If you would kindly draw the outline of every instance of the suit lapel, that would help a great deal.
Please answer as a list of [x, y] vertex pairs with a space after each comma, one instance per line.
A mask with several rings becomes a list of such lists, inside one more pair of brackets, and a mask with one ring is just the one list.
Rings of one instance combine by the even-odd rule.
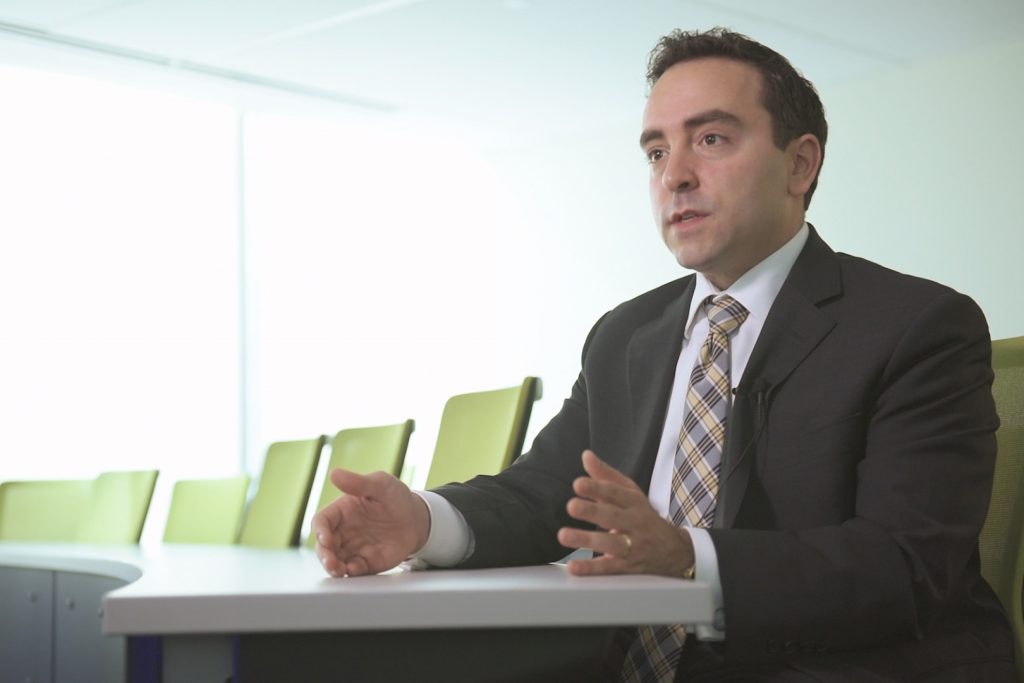
[[682, 293], [667, 306], [662, 316], [639, 328], [630, 340], [627, 351], [627, 372], [633, 431], [643, 442], [636, 444], [634, 470], [631, 474], [637, 484], [646, 490], [649, 486], [654, 463], [663, 428], [666, 410], [682, 343], [686, 320], [694, 290], [695, 277], [689, 276]]
[[753, 461], [751, 456], [764, 429], [772, 394], [829, 333], [836, 322], [819, 308], [820, 303], [841, 295], [842, 291], [840, 267], [834, 253], [820, 238], [812, 227], [807, 242], [775, 300], [752, 352], [742, 378], [736, 388], [736, 395], [728, 421], [715, 522], [715, 527], [731, 527], [734, 523], [745, 494]]

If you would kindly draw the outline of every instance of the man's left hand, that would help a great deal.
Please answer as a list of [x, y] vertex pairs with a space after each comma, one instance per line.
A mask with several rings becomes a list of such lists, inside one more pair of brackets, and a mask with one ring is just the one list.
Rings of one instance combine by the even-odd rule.
[[676, 527], [659, 515], [650, 504], [645, 493], [629, 478], [601, 460], [591, 450], [583, 451], [582, 462], [587, 475], [574, 480], [573, 487], [576, 496], [567, 503], [567, 512], [574, 518], [597, 526], [598, 530], [593, 531], [564, 527], [558, 531], [558, 541], [566, 547], [592, 549], [597, 554], [593, 559], [569, 561], [568, 568], [573, 575], [587, 575], [638, 573], [680, 577], [693, 565], [695, 553], [687, 530]]

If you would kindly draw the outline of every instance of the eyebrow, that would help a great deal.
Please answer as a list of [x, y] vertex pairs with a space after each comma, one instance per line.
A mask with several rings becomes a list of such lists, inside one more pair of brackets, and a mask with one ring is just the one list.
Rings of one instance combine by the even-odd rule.
[[[699, 113], [683, 122], [682, 129], [687, 130], [695, 128], [714, 122], [724, 122], [737, 125], [741, 122], [736, 115], [720, 109], [713, 109]], [[659, 129], [649, 129], [642, 132], [639, 143], [640, 142], [641, 149], [654, 140], [665, 138], [664, 132]]]

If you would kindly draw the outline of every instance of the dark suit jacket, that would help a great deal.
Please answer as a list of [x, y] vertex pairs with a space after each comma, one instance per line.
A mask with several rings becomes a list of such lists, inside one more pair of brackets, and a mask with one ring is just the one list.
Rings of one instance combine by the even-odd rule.
[[[833, 252], [813, 231], [779, 293], [738, 385], [729, 419], [714, 528], [710, 532], [717, 551], [726, 613], [725, 660], [795, 662], [821, 672], [857, 665], [899, 679], [980, 659], [1012, 659], [1009, 629], [996, 597], [979, 575], [977, 538], [986, 514], [994, 462], [997, 419], [991, 395], [990, 339], [984, 316], [972, 300], [940, 284], [896, 273], [864, 260]], [[466, 567], [552, 562], [567, 552], [554, 538], [559, 527], [576, 524], [564, 511], [574, 477], [581, 476], [580, 453], [587, 447], [648, 489], [694, 283], [689, 275], [610, 310], [593, 328], [584, 347], [581, 373], [562, 409], [538, 435], [531, 450], [503, 473], [437, 489], [463, 513], [475, 536], [475, 549]]]

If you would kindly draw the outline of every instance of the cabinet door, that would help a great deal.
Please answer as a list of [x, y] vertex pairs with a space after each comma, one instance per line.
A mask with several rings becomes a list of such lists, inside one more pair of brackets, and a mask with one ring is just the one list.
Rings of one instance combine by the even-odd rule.
[[54, 571], [3, 567], [0, 570], [0, 681], [11, 681], [37, 683], [51, 683], [52, 644], [51, 639]]
[[125, 638], [118, 636], [103, 636], [101, 629], [101, 599], [105, 593], [125, 585], [124, 581], [111, 578], [62, 572], [57, 574], [55, 582], [55, 632], [54, 683], [114, 683], [125, 680]]

